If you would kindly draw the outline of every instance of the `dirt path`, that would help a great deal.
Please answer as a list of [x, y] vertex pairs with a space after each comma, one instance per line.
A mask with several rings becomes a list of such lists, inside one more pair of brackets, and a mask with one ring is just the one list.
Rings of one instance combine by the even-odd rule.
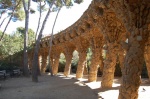
[[0, 81], [1, 85], [2, 83], [2, 87], [0, 90], [0, 99], [97, 99], [97, 95], [95, 95], [91, 89], [89, 87], [85, 86], [80, 87], [80, 86], [74, 83], [78, 81], [75, 79], [66, 78], [61, 76], [57, 77], [53, 77], [46, 75], [41, 75], [43, 76], [39, 77], [39, 83], [33, 83], [31, 80], [31, 78], [26, 78], [22, 77], [16, 78], [9, 78], [5, 81]]
[[[87, 79], [82, 79], [78, 80], [74, 79], [75, 75], [71, 75], [70, 77], [65, 77], [60, 73], [58, 76], [52, 77], [48, 75], [43, 75], [39, 77], [39, 83], [35, 83], [31, 81], [31, 78], [20, 77], [18, 78], [8, 78], [8, 79], [4, 81], [0, 80], [0, 84], [2, 84], [2, 86], [0, 90], [0, 99], [117, 99], [119, 91], [118, 91], [120, 84], [120, 78], [114, 79], [114, 81], [113, 88], [109, 89], [100, 89], [101, 78], [98, 78], [98, 82], [89, 83], [88, 84]], [[150, 99], [150, 87], [148, 81], [148, 79], [143, 79], [142, 82], [142, 84], [139, 90], [139, 99]], [[144, 88], [145, 90], [142, 89]]]

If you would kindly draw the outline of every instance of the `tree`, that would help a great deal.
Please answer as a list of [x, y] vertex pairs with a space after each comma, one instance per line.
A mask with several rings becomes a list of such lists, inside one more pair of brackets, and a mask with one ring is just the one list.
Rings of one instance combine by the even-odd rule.
[[28, 44], [28, 30], [29, 20], [29, 16], [30, 6], [31, 0], [28, 0], [28, 3], [26, 4], [25, 0], [22, 0], [25, 13], [25, 26], [24, 39], [24, 61], [23, 72], [25, 76], [29, 76], [28, 65], [28, 52], [27, 54], [28, 48], [27, 50]]
[[51, 72], [51, 76], [53, 76], [53, 70], [52, 69], [54, 68], [51, 67], [50, 66], [50, 55], [52, 46], [53, 34], [54, 29], [56, 22], [57, 19], [60, 11], [61, 10], [61, 6], [58, 11], [53, 25], [52, 30], [51, 37], [49, 41], [49, 46], [50, 46], [48, 54], [48, 67], [50, 67], [50, 71]]
[[[34, 37], [35, 33], [32, 29], [29, 28], [28, 31], [28, 46], [30, 47], [31, 46], [33, 41], [34, 41], [35, 35]], [[24, 39], [24, 35], [25, 29], [24, 27], [18, 27], [16, 33], [15, 34], [20, 37], [22, 38], [20, 39]]]
[[[39, 16], [38, 24], [35, 36], [35, 43], [36, 41], [36, 40], [39, 29], [41, 21], [41, 16], [42, 12], [46, 11], [45, 4], [46, 6], [46, 2], [45, 1], [43, 5], [40, 3], [44, 1], [43, 0], [39, 0], [38, 6]], [[36, 2], [37, 2], [37, 1], [36, 0]]]
[[32, 74], [32, 81], [34, 82], [38, 82], [38, 70], [37, 72], [38, 68], [38, 53], [39, 49], [40, 41], [41, 40], [43, 31], [46, 23], [51, 11], [52, 5], [53, 5], [55, 0], [53, 0], [53, 1], [49, 8], [44, 20], [40, 31], [38, 37], [36, 41], [34, 53], [33, 61]]
[[[58, 11], [56, 10], [58, 9], [63, 6], [64, 6], [68, 7], [73, 6], [72, 0], [45, 0], [49, 6], [49, 8], [46, 15], [44, 20], [40, 31], [38, 37], [36, 41], [34, 53], [33, 63], [32, 74], [32, 81], [34, 82], [38, 82], [38, 75], [37, 77], [38, 73], [37, 71], [38, 65], [38, 53], [39, 49], [40, 41], [41, 40], [43, 31], [48, 18], [51, 12], [54, 11]], [[75, 0], [74, 0], [75, 3], [82, 3], [78, 1], [80, 0]], [[37, 2], [39, 1], [37, 0], [33, 0]], [[51, 8], [53, 8], [53, 10], [51, 11]], [[82, 1], [84, 0], [81, 0]]]

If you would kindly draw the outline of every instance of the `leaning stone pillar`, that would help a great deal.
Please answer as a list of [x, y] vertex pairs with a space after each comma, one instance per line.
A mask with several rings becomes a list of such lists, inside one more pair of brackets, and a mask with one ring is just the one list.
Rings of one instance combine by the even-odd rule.
[[102, 56], [100, 56], [100, 60], [101, 60], [99, 64], [100, 68], [99, 66], [99, 71], [102, 72], [103, 72], [104, 64], [103, 60], [104, 62], [104, 60]]
[[150, 81], [150, 51], [149, 53], [150, 48], [147, 48], [146, 51], [145, 55], [144, 53], [146, 65], [148, 73], [149, 79]]
[[53, 69], [53, 74], [56, 75], [57, 75], [58, 71], [59, 62], [60, 54], [54, 56]]
[[150, 81], [150, 55], [146, 54], [145, 55], [145, 60], [148, 73], [149, 79]]
[[47, 64], [47, 55], [42, 55], [42, 59], [41, 72], [44, 73], [45, 73], [46, 68]]
[[100, 62], [101, 61], [99, 57], [100, 57], [101, 53], [101, 49], [99, 48], [93, 48], [93, 49], [92, 53], [93, 51], [92, 58], [90, 68], [88, 79], [89, 82], [92, 82], [97, 80], [97, 74], [98, 66]]
[[72, 57], [73, 57], [72, 53], [68, 52], [65, 53], [66, 63], [64, 73], [65, 76], [68, 76], [70, 73], [71, 65]]
[[101, 86], [103, 88], [107, 88], [112, 87], [114, 77], [114, 73], [116, 64], [116, 55], [113, 49], [114, 49], [112, 44], [109, 44], [108, 47], [106, 54], [106, 58], [104, 62], [103, 72]]
[[125, 59], [122, 73], [123, 74], [122, 76], [122, 80], [119, 92], [119, 98], [117, 99], [137, 99], [138, 97], [138, 90], [141, 82], [140, 77], [141, 73], [144, 60], [144, 46], [145, 44], [143, 39], [142, 41], [142, 37], [138, 36], [131, 36], [129, 37], [129, 41], [130, 42], [122, 44], [126, 47], [126, 51], [127, 50]]
[[121, 71], [122, 73], [124, 63], [125, 55], [126, 54], [124, 50], [121, 50], [118, 54], [119, 60]]
[[79, 52], [79, 60], [77, 68], [76, 76], [77, 80], [78, 78], [82, 78], [84, 70], [84, 68], [86, 64], [85, 65], [86, 61], [86, 55], [87, 55], [86, 51], [82, 51], [84, 52]]

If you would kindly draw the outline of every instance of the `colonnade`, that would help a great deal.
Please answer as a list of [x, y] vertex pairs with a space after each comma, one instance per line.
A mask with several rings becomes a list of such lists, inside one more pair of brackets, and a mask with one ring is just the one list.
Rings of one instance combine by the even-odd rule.
[[[138, 91], [140, 84], [140, 77], [144, 61], [145, 59], [147, 66], [148, 74], [150, 77], [150, 63], [149, 61], [150, 57], [149, 46], [150, 38], [149, 40], [150, 28], [150, 2], [147, 0], [93, 0], [90, 5], [88, 9], [84, 12], [80, 19], [72, 25], [66, 29], [55, 35], [54, 36], [52, 49], [51, 54], [51, 64], [53, 69], [53, 73], [57, 75], [58, 69], [59, 59], [60, 53], [64, 53], [66, 60], [66, 65], [64, 71], [64, 75], [67, 76], [70, 74], [71, 63], [73, 54], [72, 54], [75, 49], [79, 52], [79, 60], [76, 74], [76, 78], [82, 78], [85, 65], [86, 61], [86, 54], [87, 54], [86, 50], [90, 47], [92, 50], [92, 56], [90, 68], [88, 76], [88, 81], [92, 82], [97, 80], [97, 72], [98, 66], [102, 61], [104, 65], [103, 67], [103, 71], [101, 87], [104, 88], [112, 87], [116, 62], [117, 62], [119, 59], [122, 73], [122, 80], [119, 92], [119, 96], [118, 99], [138, 99]], [[51, 37], [49, 36], [42, 39], [41, 42], [40, 53], [38, 54], [42, 56], [41, 72], [44, 72], [46, 64], [46, 59], [48, 54], [43, 54], [44, 52], [47, 53], [47, 49], [49, 49], [48, 43]], [[102, 49], [106, 50], [106, 59], [103, 60], [102, 55]]]

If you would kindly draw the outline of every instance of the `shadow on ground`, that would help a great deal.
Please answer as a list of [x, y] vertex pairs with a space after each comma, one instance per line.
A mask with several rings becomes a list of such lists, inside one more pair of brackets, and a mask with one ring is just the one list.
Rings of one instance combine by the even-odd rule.
[[[32, 82], [30, 78], [21, 77], [17, 78], [9, 78], [4, 81], [0, 81], [0, 84], [2, 84], [2, 86], [0, 90], [0, 99], [116, 99], [118, 98], [120, 82], [121, 81], [120, 78], [115, 78], [114, 80], [113, 87], [111, 88], [100, 88], [101, 81], [101, 77], [98, 77], [97, 82], [90, 82], [90, 84], [87, 80], [87, 78], [89, 77], [85, 76], [81, 79], [75, 79], [75, 74], [72, 74], [67, 77], [66, 77], [62, 75], [64, 74], [60, 73], [56, 76], [52, 77], [49, 75], [45, 74], [39, 77], [39, 82], [37, 83]], [[150, 83], [149, 83], [148, 79], [142, 79], [142, 83], [139, 89], [139, 98], [137, 99], [150, 99], [150, 94], [149, 96], [150, 90], [150, 86], [149, 88]]]

